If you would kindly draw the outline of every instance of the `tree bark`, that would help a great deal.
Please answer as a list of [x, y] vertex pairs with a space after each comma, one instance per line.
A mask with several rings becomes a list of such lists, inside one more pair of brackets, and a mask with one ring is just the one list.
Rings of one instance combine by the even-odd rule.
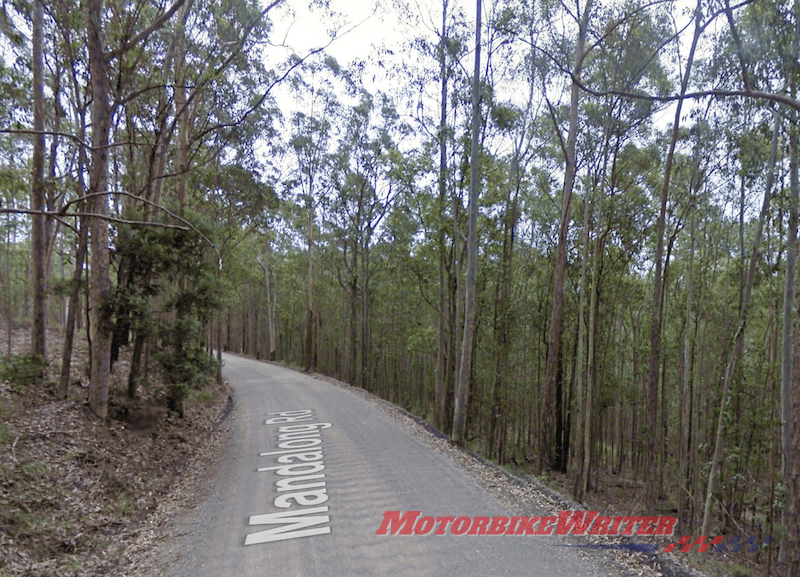
[[565, 152], [566, 161], [559, 234], [557, 246], [553, 294], [547, 354], [544, 396], [542, 405], [540, 437], [537, 467], [539, 474], [545, 467], [552, 468], [555, 442], [555, 426], [554, 405], [561, 353], [561, 338], [563, 323], [564, 289], [566, 269], [566, 248], [570, 217], [570, 209], [577, 168], [576, 150], [578, 125], [580, 85], [581, 72], [586, 54], [586, 41], [589, 18], [593, 7], [593, 0], [587, 0], [579, 25], [579, 34], [576, 48], [572, 75], [571, 100], [567, 144]]
[[75, 326], [79, 304], [84, 265], [88, 241], [88, 225], [82, 217], [79, 224], [79, 240], [70, 294], [62, 355], [62, 366], [59, 387], [59, 397], [65, 400], [68, 393], [71, 363], [74, 339]]
[[596, 346], [597, 326], [600, 286], [600, 262], [604, 248], [604, 238], [605, 232], [601, 231], [603, 207], [602, 197], [603, 193], [602, 188], [598, 211], [598, 226], [596, 227], [591, 276], [591, 292], [589, 298], [589, 318], [587, 334], [588, 340], [585, 400], [583, 412], [584, 423], [582, 428], [583, 434], [583, 441], [581, 475], [581, 496], [588, 492], [592, 458], [592, 445], [593, 411], [596, 374]]
[[175, 184], [175, 194], [179, 209], [179, 214], [183, 215], [187, 199], [187, 185], [189, 157], [189, 140], [190, 122], [189, 105], [187, 101], [187, 87], [186, 44], [185, 26], [191, 1], [180, 8], [176, 33], [177, 47], [177, 58], [175, 76], [175, 90], [174, 94], [177, 131], [176, 162], [176, 170], [177, 176]]
[[264, 266], [265, 278], [266, 300], [267, 326], [268, 334], [268, 361], [275, 361], [276, 357], [275, 313], [275, 308], [273, 304], [271, 277], [269, 267], [269, 261], [270, 246], [269, 239], [265, 234], [265, 251]]
[[476, 294], [477, 264], [477, 221], [480, 180], [480, 157], [479, 140], [481, 123], [480, 64], [482, 0], [477, 0], [475, 52], [475, 62], [472, 86], [471, 169], [467, 250], [467, 268], [465, 288], [465, 323], [456, 389], [453, 430], [453, 441], [462, 445], [465, 439], [467, 406], [468, 400], [474, 336], [475, 332], [477, 299]]
[[89, 194], [97, 194], [91, 198], [91, 212], [98, 216], [90, 220], [91, 248], [91, 345], [92, 349], [89, 394], [89, 403], [93, 412], [102, 419], [107, 419], [110, 376], [110, 352], [111, 334], [106, 312], [111, 291], [111, 280], [109, 270], [108, 225], [102, 217], [108, 215], [108, 197], [104, 194], [108, 189], [108, 151], [110, 116], [108, 74], [104, 53], [103, 10], [103, 0], [87, 0], [87, 45], [89, 57], [92, 97], [91, 113], [92, 119], [92, 144]]
[[686, 289], [687, 295], [684, 338], [682, 375], [679, 408], [680, 433], [680, 442], [678, 450], [679, 471], [680, 475], [677, 490], [678, 520], [679, 527], [685, 534], [688, 530], [685, 513], [688, 503], [690, 477], [689, 472], [689, 454], [694, 452], [690, 446], [690, 435], [691, 431], [690, 416], [692, 376], [691, 350], [692, 338], [693, 299], [694, 285], [696, 199], [701, 183], [699, 171], [699, 159], [695, 159], [691, 191], [692, 195], [690, 202], [690, 233], [689, 264]]
[[573, 401], [573, 419], [575, 423], [575, 437], [572, 464], [574, 478], [573, 491], [577, 503], [582, 503], [584, 499], [584, 483], [583, 450], [584, 444], [583, 426], [584, 396], [586, 321], [585, 323], [587, 265], [590, 239], [589, 230], [590, 210], [591, 204], [588, 191], [584, 197], [583, 224], [583, 243], [581, 269], [579, 288], [578, 328], [577, 333], [575, 373], [575, 397]]
[[446, 367], [449, 357], [448, 353], [449, 345], [447, 330], [447, 290], [445, 273], [447, 257], [445, 242], [445, 212], [447, 169], [447, 112], [448, 108], [447, 39], [447, 16], [448, 0], [442, 0], [442, 26], [439, 50], [441, 91], [440, 110], [440, 123], [438, 129], [439, 155], [437, 234], [437, 242], [439, 257], [439, 271], [437, 330], [437, 361], [435, 371], [435, 420], [437, 428], [441, 431], [447, 430], [447, 413], [448, 381]]
[[307, 271], [306, 319], [305, 350], [305, 370], [312, 373], [316, 368], [316, 358], [314, 344], [315, 321], [313, 305], [313, 239], [314, 211], [310, 197], [307, 201]]
[[[784, 301], [782, 375], [781, 392], [781, 420], [782, 476], [787, 489], [787, 505], [782, 517], [787, 529], [786, 535], [781, 541], [779, 561], [792, 563], [790, 574], [800, 574], [800, 546], [797, 542], [796, 536], [800, 530], [800, 363], [795, 361], [800, 358], [800, 324], [795, 322], [794, 316], [800, 308], [796, 308], [795, 298], [800, 297], [800, 287], [793, 288], [793, 283], [800, 282], [795, 271], [798, 237], [798, 205], [800, 201], [800, 162], [798, 147], [797, 120], [798, 116], [796, 111], [792, 111], [791, 116], [789, 144], [790, 156], [790, 196], [789, 233]], [[796, 79], [792, 83], [792, 96], [796, 95]], [[794, 321], [794, 342], [790, 338]], [[800, 31], [797, 42], [800, 46]]]
[[[33, 5], [32, 49], [33, 63], [33, 138], [31, 196], [31, 210], [46, 211], [44, 183], [45, 148], [44, 125], [44, 95], [43, 0], [34, 0]], [[31, 354], [45, 356], [46, 352], [46, 313], [47, 299], [46, 276], [46, 217], [41, 214], [32, 214], [31, 246], [33, 306], [32, 313]]]
[[[672, 168], [680, 127], [683, 100], [678, 100], [673, 125], [670, 145], [665, 164], [663, 185], [661, 190], [660, 209], [657, 224], [657, 239], [655, 261], [652, 314], [651, 319], [651, 344], [647, 390], [646, 414], [648, 423], [657, 423], [658, 371], [660, 363], [660, 348], [662, 317], [662, 263], [664, 248], [664, 236], [667, 204]], [[647, 445], [645, 469], [645, 498], [647, 512], [655, 510], [658, 489], [655, 476], [657, 465], [656, 434], [649, 434], [647, 438]], [[701, 20], [701, 11], [702, 1], [698, 0], [695, 16], [695, 30], [683, 77], [681, 81], [681, 95], [686, 94], [695, 52], [703, 27]]]
[[511, 342], [510, 336], [512, 323], [510, 304], [513, 276], [513, 256], [517, 215], [517, 197], [520, 185], [517, 148], [514, 160], [513, 172], [516, 181], [513, 193], [509, 190], [504, 212], [503, 227], [502, 259], [497, 281], [495, 333], [497, 351], [496, 356], [493, 390], [493, 406], [490, 421], [490, 456], [493, 452], [499, 464], [506, 462], [507, 440], [507, 431], [509, 419], [507, 398], [508, 394], [510, 372], [508, 366]]

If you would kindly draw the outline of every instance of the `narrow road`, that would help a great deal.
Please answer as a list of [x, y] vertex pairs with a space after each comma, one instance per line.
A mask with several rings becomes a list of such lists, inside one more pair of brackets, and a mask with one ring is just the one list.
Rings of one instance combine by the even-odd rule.
[[[379, 406], [343, 388], [275, 366], [225, 354], [224, 376], [234, 388], [236, 407], [233, 414], [233, 444], [221, 459], [218, 470], [208, 471], [212, 488], [207, 499], [177, 521], [178, 527], [162, 562], [169, 565], [166, 575], [173, 577], [322, 576], [484, 576], [578, 576], [609, 575], [608, 571], [574, 549], [562, 547], [564, 537], [527, 535], [452, 535], [470, 526], [456, 517], [510, 517], [514, 516], [445, 455], [432, 449]], [[385, 527], [387, 535], [376, 535], [383, 523], [385, 511], [420, 511], [415, 528], [426, 535], [401, 535], [400, 517]], [[474, 530], [491, 529], [492, 520]], [[505, 531], [498, 523], [493, 532]]]

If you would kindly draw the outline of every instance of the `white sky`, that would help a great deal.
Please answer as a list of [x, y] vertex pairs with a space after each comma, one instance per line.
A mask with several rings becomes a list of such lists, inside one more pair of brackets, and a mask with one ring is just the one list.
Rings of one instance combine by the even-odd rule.
[[[284, 44], [300, 56], [329, 42], [329, 30], [337, 25], [344, 32], [326, 49], [326, 53], [334, 57], [343, 67], [358, 59], [368, 60], [381, 45], [399, 52], [402, 45], [416, 35], [427, 33], [431, 37], [436, 37], [433, 28], [439, 28], [441, 20], [442, 0], [329, 0], [330, 12], [339, 15], [333, 19], [326, 10], [311, 7], [313, 0], [287, 0], [270, 15], [275, 27], [271, 39], [277, 44]], [[468, 22], [474, 23], [475, 18], [476, 0], [449, 0], [448, 11], [458, 10], [465, 14]], [[669, 107], [658, 115], [656, 126], [670, 124], [674, 115], [674, 107]], [[417, 25], [402, 16], [396, 5], [404, 6], [418, 21]], [[372, 86], [366, 83], [368, 89], [381, 89], [391, 93], [391, 79], [387, 88], [385, 79]], [[484, 25], [493, 4], [493, 0], [483, 0]], [[694, 5], [694, 0], [679, 0], [676, 13]], [[280, 60], [291, 54], [289, 49], [276, 49], [276, 58]], [[691, 27], [686, 34], [691, 35]]]
[[[272, 17], [276, 26], [274, 39], [286, 38], [286, 44], [295, 48], [298, 52], [320, 46], [328, 39], [327, 32], [336, 23], [344, 25], [344, 30], [353, 29], [335, 41], [327, 51], [343, 65], [370, 54], [372, 47], [384, 44], [397, 47], [408, 38], [409, 23], [404, 21], [397, 10], [393, 9], [393, 2], [399, 1], [411, 11], [435, 23], [441, 21], [441, 0], [330, 0], [330, 12], [341, 14], [339, 20], [333, 20], [319, 8], [309, 9], [310, 0], [287, 0], [282, 6], [280, 11], [284, 18]], [[449, 0], [450, 5], [461, 9], [474, 21], [475, 2], [467, 0]]]
[[[316, 0], [286, 0], [278, 9], [270, 14], [274, 27], [272, 42], [285, 45], [289, 48], [275, 50], [275, 63], [286, 58], [292, 51], [301, 56], [329, 42], [329, 31], [336, 26], [344, 32], [326, 49], [326, 53], [332, 56], [343, 66], [347, 66], [357, 59], [368, 61], [366, 72], [362, 78], [367, 89], [374, 92], [380, 90], [391, 94], [393, 78], [386, 78], [386, 71], [379, 71], [371, 58], [381, 46], [394, 50], [397, 56], [401, 57], [401, 47], [414, 36], [426, 35], [434, 39], [441, 22], [442, 0], [329, 0], [329, 11], [310, 6]], [[449, 10], [463, 11], [468, 22], [474, 25], [476, 0], [449, 0]], [[663, 130], [671, 126], [674, 118], [675, 104], [663, 108], [654, 118], [654, 125]], [[695, 0], [679, 0], [675, 10], [678, 20], [686, 22]], [[684, 44], [681, 56], [685, 58], [693, 26], [684, 31]], [[484, 26], [495, 0], [483, 0]], [[407, 16], [402, 16], [398, 5], [412, 13], [415, 22]], [[684, 114], [688, 114], [695, 104], [690, 101], [684, 105]], [[711, 30], [706, 32], [706, 41], [715, 32]], [[335, 19], [330, 13], [338, 14]]]
[[[442, 0], [329, 0], [329, 11], [310, 6], [314, 0], [286, 0], [276, 12], [271, 14], [274, 28], [271, 38], [277, 44], [284, 44], [298, 55], [305, 55], [311, 50], [327, 44], [330, 40], [329, 31], [333, 28], [339, 28], [338, 36], [325, 51], [346, 68], [355, 60], [366, 60], [368, 64], [363, 79], [366, 88], [371, 91], [380, 90], [391, 93], [391, 79], [379, 79], [385, 74], [374, 65], [373, 56], [383, 47], [392, 51], [399, 56], [402, 47], [416, 37], [424, 34], [434, 39], [441, 22]], [[458, 10], [464, 13], [469, 21], [475, 19], [475, 0], [448, 0], [448, 11]], [[289, 56], [290, 50], [276, 50], [276, 58]], [[369, 82], [371, 70], [378, 79], [373, 83]], [[492, 0], [484, 0], [484, 14]], [[410, 16], [400, 15], [403, 10], [410, 12]]]

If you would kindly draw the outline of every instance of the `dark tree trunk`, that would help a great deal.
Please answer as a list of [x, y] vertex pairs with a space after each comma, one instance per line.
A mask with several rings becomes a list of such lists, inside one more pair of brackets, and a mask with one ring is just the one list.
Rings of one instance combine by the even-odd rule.
[[[34, 0], [33, 5], [32, 49], [33, 63], [33, 144], [31, 190], [31, 209], [37, 211], [46, 211], [44, 179], [45, 149], [44, 124], [44, 93], [43, 4], [42, 0]], [[32, 214], [31, 247], [33, 306], [31, 353], [46, 356], [46, 311], [47, 299], [46, 276], [46, 216], [42, 214]]]
[[108, 225], [103, 217], [108, 215], [108, 150], [110, 115], [108, 77], [105, 55], [102, 24], [103, 16], [103, 0], [87, 0], [87, 45], [89, 56], [92, 96], [92, 146], [89, 190], [91, 211], [95, 216], [90, 221], [91, 247], [91, 287], [90, 291], [92, 332], [91, 344], [92, 348], [91, 373], [89, 392], [89, 402], [93, 412], [102, 419], [107, 418], [110, 375], [110, 333], [107, 315], [108, 302], [111, 292], [111, 282], [109, 270]]

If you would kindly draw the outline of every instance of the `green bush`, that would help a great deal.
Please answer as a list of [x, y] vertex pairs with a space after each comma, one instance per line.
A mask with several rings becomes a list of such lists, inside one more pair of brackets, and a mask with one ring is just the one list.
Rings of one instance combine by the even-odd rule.
[[[203, 348], [203, 327], [220, 305], [220, 285], [214, 259], [209, 258], [209, 247], [194, 231], [166, 228], [121, 227], [117, 236], [115, 253], [120, 280], [110, 308], [115, 337], [112, 343], [112, 360], [127, 342], [131, 331], [137, 335], [135, 346], [142, 347], [145, 339], [150, 340], [155, 358], [163, 370], [169, 407], [183, 415], [185, 397], [189, 392], [203, 388], [215, 374], [215, 362]], [[187, 211], [184, 216], [207, 234], [212, 234], [202, 218]]]
[[48, 362], [40, 355], [23, 356], [17, 355], [9, 357], [0, 357], [0, 380], [10, 382], [17, 392], [26, 386], [38, 383], [44, 377]]

